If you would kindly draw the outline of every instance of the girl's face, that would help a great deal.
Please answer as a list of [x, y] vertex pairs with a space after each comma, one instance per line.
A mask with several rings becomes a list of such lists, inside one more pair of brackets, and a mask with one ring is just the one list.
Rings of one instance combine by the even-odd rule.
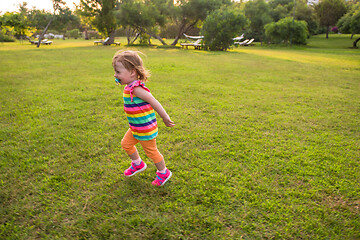
[[127, 70], [121, 62], [116, 62], [115, 65], [114, 70], [115, 72], [114, 77], [120, 80], [121, 85], [127, 84], [125, 85], [127, 85], [131, 83], [136, 80], [137, 80], [137, 75], [135, 70], [134, 69], [130, 70]]

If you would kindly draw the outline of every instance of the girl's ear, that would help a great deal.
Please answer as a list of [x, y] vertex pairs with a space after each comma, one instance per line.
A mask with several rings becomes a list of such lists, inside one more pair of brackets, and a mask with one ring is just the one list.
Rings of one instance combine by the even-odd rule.
[[131, 74], [132, 76], [137, 78], [137, 74], [138, 75], [136, 70], [134, 68], [131, 70]]

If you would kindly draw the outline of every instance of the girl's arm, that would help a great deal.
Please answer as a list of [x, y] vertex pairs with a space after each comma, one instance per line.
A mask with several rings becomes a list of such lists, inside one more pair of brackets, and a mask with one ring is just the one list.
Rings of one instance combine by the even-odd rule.
[[153, 108], [162, 118], [164, 122], [167, 127], [171, 127], [175, 126], [174, 122], [172, 121], [167, 113], [160, 103], [154, 98], [152, 94], [141, 87], [135, 87], [134, 89], [134, 93], [136, 96], [149, 103]]

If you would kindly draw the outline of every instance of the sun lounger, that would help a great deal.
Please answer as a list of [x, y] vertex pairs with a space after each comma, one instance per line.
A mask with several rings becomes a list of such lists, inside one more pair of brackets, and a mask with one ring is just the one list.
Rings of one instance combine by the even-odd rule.
[[94, 45], [102, 44], [102, 45], [107, 42], [110, 38], [108, 37], [109, 38], [104, 39], [106, 40], [94, 41]]
[[192, 43], [182, 43], [180, 44], [182, 48], [186, 47], [187, 50], [189, 46], [193, 46], [195, 49], [200, 50], [202, 46], [201, 42], [202, 40], [203, 39], [198, 39], [198, 40]]
[[241, 46], [252, 46], [256, 44], [253, 43], [255, 39], [254, 38], [248, 41], [248, 42]]
[[103, 40], [99, 40], [101, 41], [94, 41], [94, 45], [102, 44], [103, 42]]
[[250, 41], [251, 40], [247, 39], [241, 42], [234, 42], [235, 45], [243, 46], [244, 44], [248, 44], [246, 43]]
[[52, 41], [41, 41], [41, 44], [50, 45], [52, 44]]
[[186, 38], [195, 40], [195, 39], [199, 40], [197, 39], [202, 39], [205, 37], [203, 36], [190, 36], [184, 33], [184, 35]]
[[239, 41], [244, 38], [244, 34], [241, 34], [243, 35], [233, 38], [233, 41]]
[[[41, 39], [41, 44], [50, 45], [52, 44], [52, 41], [48, 41], [48, 39], [43, 39], [42, 41]], [[38, 44], [39, 41], [37, 40], [33, 40], [29, 39], [29, 42], [34, 45]]]
[[110, 43], [109, 42], [110, 37], [106, 38], [105, 40], [95, 41], [94, 40], [94, 45], [99, 45], [97, 44], [106, 45], [113, 45], [120, 46], [121, 44], [120, 42], [116, 42]]

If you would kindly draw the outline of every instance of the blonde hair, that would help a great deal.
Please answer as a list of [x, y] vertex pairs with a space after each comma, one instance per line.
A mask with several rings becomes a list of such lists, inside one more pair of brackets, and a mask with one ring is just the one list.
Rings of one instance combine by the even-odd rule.
[[116, 62], [119, 62], [123, 64], [126, 69], [130, 71], [130, 70], [134, 69], [137, 73], [138, 77], [138, 79], [144, 82], [146, 82], [150, 76], [150, 72], [147, 70], [145, 68], [142, 60], [138, 53], [142, 54], [142, 53], [138, 51], [134, 51], [129, 50], [125, 51], [120, 51], [116, 52], [112, 60], [112, 66], [115, 67]]

